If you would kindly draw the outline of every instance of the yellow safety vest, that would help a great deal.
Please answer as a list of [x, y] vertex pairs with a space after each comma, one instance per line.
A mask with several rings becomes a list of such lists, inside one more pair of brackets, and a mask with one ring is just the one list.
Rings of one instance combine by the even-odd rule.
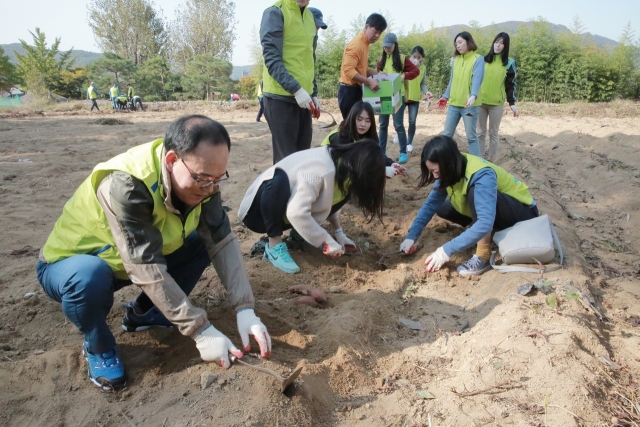
[[118, 89], [115, 87], [111, 87], [110, 90], [110, 94], [111, 98], [114, 98], [118, 96]]
[[404, 80], [405, 97], [405, 101], [410, 101], [419, 102], [422, 98], [421, 84], [424, 74], [425, 76], [426, 65], [422, 64], [418, 67], [419, 69], [419, 76], [412, 80]]
[[89, 99], [93, 100], [98, 98], [97, 93], [96, 95], [95, 89], [93, 86], [89, 86], [88, 91]]
[[153, 224], [161, 233], [163, 240], [162, 255], [171, 254], [183, 245], [185, 237], [195, 230], [199, 222], [201, 210], [201, 204], [207, 202], [208, 198], [192, 209], [183, 223], [182, 217], [167, 210], [164, 203], [165, 193], [161, 175], [163, 158], [163, 138], [135, 147], [95, 167], [91, 175], [81, 184], [72, 197], [65, 205], [62, 213], [43, 248], [43, 255], [47, 262], [52, 263], [75, 255], [86, 254], [99, 256], [109, 265], [117, 278], [124, 279], [128, 278], [105, 215], [96, 195], [97, 188], [105, 177], [115, 171], [123, 171], [144, 182], [153, 198], [154, 204], [152, 219]]
[[[386, 59], [385, 66], [381, 71], [382, 73], [391, 74], [396, 74], [403, 73], [406, 55], [400, 55], [401, 62], [402, 66], [402, 70], [398, 71], [393, 68], [393, 60], [392, 58], [389, 54]], [[401, 85], [400, 90], [400, 96], [403, 96], [403, 85]]]
[[[315, 20], [312, 13], [305, 7], [303, 14], [295, 0], [279, 0], [273, 6], [277, 7], [283, 12], [284, 22], [282, 60], [284, 66], [291, 75], [310, 95], [313, 91], [314, 70], [313, 47], [313, 41], [316, 35]], [[270, 75], [266, 66], [263, 70], [263, 92], [285, 96], [293, 95], [287, 91]]]
[[464, 153], [460, 153], [467, 159], [467, 164], [464, 177], [457, 183], [451, 187], [445, 188], [448, 194], [452, 205], [458, 212], [466, 216], [471, 217], [471, 211], [467, 199], [468, 184], [475, 173], [484, 168], [491, 168], [497, 174], [498, 192], [508, 195], [526, 205], [532, 205], [533, 199], [528, 190], [527, 185], [520, 181], [502, 168], [487, 161], [479, 157]]
[[[477, 53], [472, 51], [464, 55], [456, 56], [454, 61], [452, 82], [450, 90], [449, 104], [458, 107], [464, 107], [468, 99], [471, 94], [473, 69], [476, 61], [482, 56]], [[479, 93], [474, 105], [477, 106], [482, 104]]]

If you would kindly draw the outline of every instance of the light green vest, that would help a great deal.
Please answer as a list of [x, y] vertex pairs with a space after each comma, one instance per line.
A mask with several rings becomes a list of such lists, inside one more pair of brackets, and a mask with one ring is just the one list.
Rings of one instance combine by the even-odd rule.
[[153, 198], [154, 204], [152, 215], [153, 226], [160, 230], [163, 240], [162, 255], [171, 254], [184, 244], [185, 237], [195, 230], [199, 222], [201, 205], [210, 199], [206, 199], [193, 209], [183, 223], [182, 217], [167, 210], [164, 203], [165, 193], [161, 176], [163, 155], [163, 138], [158, 140], [135, 147], [95, 167], [91, 175], [81, 184], [72, 197], [64, 206], [62, 215], [57, 221], [43, 249], [44, 258], [50, 263], [76, 255], [85, 254], [100, 256], [109, 265], [117, 278], [122, 279], [128, 278], [105, 215], [96, 195], [97, 188], [105, 177], [114, 171], [123, 171], [144, 182]]
[[321, 146], [326, 146], [330, 144], [330, 137], [334, 135], [339, 132], [339, 128], [337, 128], [335, 129], [327, 135], [321, 144]]
[[[313, 91], [314, 70], [313, 47], [313, 41], [316, 35], [315, 20], [312, 13], [306, 7], [301, 15], [300, 6], [293, 0], [279, 0], [273, 5], [282, 11], [284, 20], [282, 59], [283, 64], [291, 76], [311, 95]], [[263, 70], [263, 92], [284, 96], [291, 96], [292, 94], [285, 90], [275, 79], [271, 77], [266, 66]]]
[[93, 86], [89, 86], [88, 91], [87, 91], [89, 99], [93, 100], [98, 98], [98, 96]]
[[[477, 52], [472, 51], [464, 55], [459, 55], [455, 57], [453, 68], [453, 74], [449, 100], [450, 105], [458, 107], [464, 107], [471, 93], [472, 83], [473, 68], [477, 59], [481, 57]], [[481, 105], [480, 92], [474, 104], [476, 106]]]
[[259, 98], [263, 98], [262, 81], [258, 83], [257, 90], [257, 97]]
[[458, 212], [466, 216], [471, 217], [471, 211], [467, 199], [468, 184], [475, 173], [484, 168], [490, 168], [494, 170], [497, 176], [498, 192], [508, 195], [526, 205], [532, 205], [533, 199], [528, 190], [527, 185], [520, 181], [502, 168], [487, 161], [479, 157], [464, 153], [460, 153], [467, 159], [467, 164], [464, 177], [457, 183], [451, 187], [446, 188], [448, 194], [452, 205]]
[[405, 97], [405, 101], [410, 101], [419, 102], [422, 98], [421, 83], [424, 76], [425, 75], [426, 65], [422, 64], [418, 67], [420, 71], [418, 77], [412, 80], [404, 80]]
[[[401, 62], [402, 66], [402, 70], [398, 71], [393, 68], [393, 62], [392, 57], [388, 54], [383, 70], [381, 70], [382, 73], [391, 74], [398, 74], [403, 72], [404, 71], [404, 67], [406, 55], [400, 55]], [[403, 96], [404, 91], [403, 89], [403, 85], [401, 85], [400, 90], [400, 96]]]
[[114, 98], [118, 96], [118, 89], [115, 87], [111, 87], [110, 90], [110, 94], [111, 98]]
[[[489, 105], [503, 105], [506, 100], [505, 80], [508, 66], [502, 65], [502, 60], [500, 56], [496, 55], [492, 63], [485, 62], [483, 82], [481, 87], [480, 94], [483, 103]], [[508, 65], [514, 60], [509, 58]]]

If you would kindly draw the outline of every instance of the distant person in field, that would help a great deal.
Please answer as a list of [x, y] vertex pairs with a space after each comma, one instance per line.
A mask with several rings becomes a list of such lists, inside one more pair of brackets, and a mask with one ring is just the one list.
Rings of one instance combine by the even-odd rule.
[[127, 84], [127, 97], [129, 101], [135, 96], [134, 89], [131, 85], [132, 84]]
[[260, 27], [260, 38], [264, 62], [263, 81], [264, 113], [271, 131], [274, 164], [292, 153], [310, 148], [312, 137], [312, 108], [319, 111], [320, 103], [317, 97], [317, 87], [315, 77], [315, 52], [317, 40], [317, 30], [313, 14], [307, 7], [310, 0], [280, 0], [264, 10]]
[[[480, 92], [482, 103], [479, 108], [479, 115], [477, 128], [480, 156], [491, 162], [495, 161], [499, 146], [499, 129], [504, 110], [504, 102], [508, 102], [515, 118], [519, 114], [516, 105], [516, 65], [515, 60], [509, 57], [510, 38], [507, 33], [501, 32], [495, 37], [489, 53], [484, 58], [484, 77]], [[487, 120], [489, 124], [489, 134], [490, 140], [488, 152], [485, 152], [485, 144], [487, 132]]]
[[114, 84], [110, 89], [110, 98], [112, 101], [114, 110], [118, 110], [119, 108], [118, 102], [118, 98], [120, 94], [117, 84]]
[[130, 110], [135, 111], [136, 111], [139, 107], [141, 111], [145, 111], [140, 97], [136, 95], [134, 95], [130, 100], [129, 104]]
[[87, 99], [91, 100], [91, 105], [90, 112], [92, 112], [94, 108], [95, 107], [99, 112], [100, 110], [97, 104], [97, 99], [100, 95], [100, 93], [96, 90], [94, 82], [91, 82], [89, 87], [87, 91]]
[[420, 103], [423, 98], [427, 101], [431, 100], [433, 96], [428, 90], [426, 83], [426, 67], [423, 62], [425, 55], [424, 49], [420, 46], [415, 46], [412, 50], [410, 58], [412, 62], [419, 70], [418, 77], [412, 80], [405, 80], [404, 87], [405, 106], [408, 111], [408, 119], [409, 123], [407, 137], [407, 153], [411, 153], [414, 151], [413, 146], [413, 142], [416, 130], [416, 122], [419, 111]]
[[464, 31], [454, 36], [454, 57], [447, 89], [438, 102], [438, 109], [445, 109], [448, 103], [449, 107], [447, 112], [443, 134], [452, 138], [455, 133], [458, 123], [462, 118], [465, 128], [469, 153], [476, 156], [480, 155], [476, 129], [478, 118], [478, 106], [483, 102], [478, 98], [483, 80], [484, 72], [484, 58], [476, 52], [477, 46], [470, 33]]
[[448, 136], [440, 135], [429, 140], [422, 150], [421, 161], [421, 173], [419, 187], [434, 184], [427, 199], [420, 209], [399, 249], [407, 254], [415, 253], [416, 247], [415, 242], [434, 215], [468, 228], [461, 234], [440, 247], [425, 259], [426, 271], [431, 272], [439, 270], [455, 254], [476, 244], [476, 253], [467, 261], [457, 268], [457, 272], [462, 276], [480, 275], [490, 269], [491, 241], [492, 232], [506, 229], [518, 222], [536, 218], [539, 214], [537, 206], [526, 185], [500, 167], [476, 156], [460, 152], [454, 140]]
[[[126, 306], [121, 328], [128, 332], [142, 331], [154, 327], [176, 327], [180, 333], [193, 339], [202, 359], [219, 363], [224, 368], [230, 368], [230, 354], [240, 358], [243, 354], [225, 335], [210, 324], [207, 311], [194, 305], [189, 297], [207, 267], [212, 265], [227, 293], [231, 311], [219, 314], [229, 322], [236, 323], [244, 351], [250, 351], [249, 335], [253, 335], [259, 345], [262, 358], [271, 356], [271, 342], [267, 329], [254, 312], [254, 299], [237, 237], [231, 229], [230, 222], [222, 203], [220, 189], [222, 182], [229, 178], [227, 167], [231, 143], [227, 130], [221, 124], [203, 116], [195, 115], [180, 118], [169, 125], [165, 137], [133, 148], [97, 166], [65, 205], [39, 255], [36, 276], [45, 293], [61, 304], [63, 313], [84, 334], [83, 353], [89, 365], [88, 373], [91, 381], [105, 391], [124, 387], [127, 381], [125, 369], [107, 320], [114, 303], [114, 292], [135, 283], [142, 292]], [[125, 357], [137, 352], [134, 348]]]
[[258, 83], [256, 92], [259, 103], [260, 108], [256, 118], [256, 122], [261, 122], [261, 118], [264, 112], [263, 93], [262, 88], [263, 84], [262, 80]]
[[[387, 33], [384, 37], [382, 45], [382, 56], [380, 60], [377, 64], [377, 69], [379, 73], [388, 74], [400, 74], [401, 82], [410, 81], [416, 78], [419, 74], [419, 70], [413, 63], [408, 56], [400, 53], [397, 40], [397, 36], [393, 33]], [[399, 139], [400, 151], [398, 163], [403, 164], [408, 162], [407, 145], [407, 137], [404, 125], [404, 84], [401, 83], [400, 92], [400, 106], [396, 112], [392, 114], [394, 127]], [[382, 150], [386, 155], [389, 121], [391, 114], [380, 114], [379, 119], [380, 124], [379, 139], [379, 143]]]
[[378, 80], [367, 78], [376, 74], [376, 70], [370, 68], [368, 60], [370, 44], [375, 43], [388, 26], [384, 16], [373, 12], [366, 20], [364, 30], [353, 38], [346, 46], [343, 53], [341, 67], [338, 92], [338, 103], [343, 119], [346, 119], [354, 104], [363, 100], [362, 84], [368, 86], [371, 90], [375, 91], [379, 90]]

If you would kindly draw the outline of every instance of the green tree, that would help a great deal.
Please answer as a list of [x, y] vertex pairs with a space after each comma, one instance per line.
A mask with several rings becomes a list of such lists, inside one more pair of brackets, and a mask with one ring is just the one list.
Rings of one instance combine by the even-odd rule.
[[97, 83], [98, 90], [103, 93], [107, 93], [107, 89], [111, 87], [114, 83], [121, 87], [127, 82], [131, 81], [135, 71], [135, 67], [133, 61], [111, 52], [104, 52], [103, 57], [90, 64], [87, 68], [89, 72], [89, 76], [91, 80]]
[[612, 62], [620, 77], [616, 90], [617, 95], [623, 98], [627, 98], [640, 99], [640, 48], [635, 40], [635, 33], [629, 22], [625, 27], [618, 41], [619, 43], [613, 52]]
[[169, 63], [165, 57], [158, 56], [145, 62], [138, 67], [134, 74], [133, 78], [136, 88], [136, 93], [143, 97], [151, 95], [159, 97], [163, 100], [167, 100], [171, 89], [171, 71]]
[[161, 10], [156, 11], [154, 2], [147, 0], [92, 0], [88, 7], [88, 22], [94, 34], [97, 43], [104, 52], [112, 52], [129, 59], [136, 65], [147, 59], [163, 54], [168, 37], [164, 20], [161, 15]]
[[16, 66], [10, 62], [10, 59], [8, 55], [5, 55], [4, 49], [0, 46], [0, 91], [5, 91], [9, 92], [14, 85], [20, 83], [20, 78], [17, 72]]
[[327, 23], [328, 28], [321, 33], [322, 37], [316, 49], [316, 80], [319, 96], [323, 98], [337, 97], [338, 83], [340, 77], [340, 73], [343, 51], [348, 41], [346, 30], [339, 30], [332, 18], [328, 18], [324, 21]]
[[22, 76], [24, 83], [25, 89], [39, 98], [50, 98], [53, 92], [57, 90], [61, 83], [61, 75], [62, 71], [69, 71], [74, 61], [71, 57], [72, 49], [65, 52], [59, 52], [60, 38], [56, 38], [54, 42], [51, 46], [47, 45], [45, 34], [36, 28], [35, 33], [31, 32], [33, 40], [33, 45], [30, 45], [23, 40], [19, 40], [21, 45], [24, 50], [24, 54], [14, 53], [18, 62], [18, 71]]
[[235, 3], [230, 0], [188, 0], [175, 11], [176, 18], [171, 25], [171, 56], [179, 63], [184, 65], [198, 54], [207, 54], [230, 61], [233, 49], [233, 43], [236, 38], [235, 31]]
[[201, 54], [195, 56], [191, 61], [186, 64], [184, 76], [182, 80], [182, 84], [186, 93], [189, 98], [210, 100], [214, 98], [214, 92], [220, 92], [226, 96], [229, 94], [232, 87], [231, 81], [229, 77], [232, 72], [232, 64], [210, 54]]
[[56, 93], [67, 98], [74, 99], [83, 99], [88, 87], [88, 70], [85, 68], [77, 67], [69, 71], [65, 70], [61, 72], [60, 82], [57, 88]]

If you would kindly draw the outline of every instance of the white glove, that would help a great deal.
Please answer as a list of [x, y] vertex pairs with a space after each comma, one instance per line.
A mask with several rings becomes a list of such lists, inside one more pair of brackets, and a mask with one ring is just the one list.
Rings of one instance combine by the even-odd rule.
[[319, 110], [320, 110], [320, 103], [318, 98], [317, 97], [313, 97], [312, 100], [314, 104], [316, 109]]
[[340, 244], [336, 242], [331, 239], [330, 242], [323, 242], [322, 246], [324, 255], [328, 255], [333, 258], [337, 258], [344, 254], [344, 248]]
[[355, 242], [354, 242], [346, 236], [341, 226], [335, 232], [335, 237], [337, 242], [341, 245], [345, 252], [354, 252], [357, 248]]
[[251, 348], [249, 337], [249, 335], [253, 335], [260, 347], [261, 357], [266, 358], [270, 357], [271, 351], [271, 339], [266, 327], [256, 315], [253, 309], [242, 309], [237, 314], [237, 324], [241, 339], [244, 351], [249, 352]]
[[473, 107], [473, 106], [475, 102], [477, 97], [473, 95], [471, 95], [468, 99], [467, 103], [465, 104], [465, 108]]
[[418, 248], [414, 245], [415, 241], [411, 239], [405, 239], [401, 244], [399, 250], [402, 251], [406, 254], [410, 254], [414, 252]]
[[231, 365], [229, 358], [229, 352], [240, 359], [244, 353], [237, 349], [227, 337], [211, 325], [208, 327], [195, 337], [196, 346], [200, 352], [201, 358], [206, 361], [219, 362], [222, 367], [228, 369]]
[[399, 174], [398, 170], [392, 166], [388, 166], [386, 167], [385, 168], [385, 174], [387, 178], [392, 178], [398, 174]]
[[430, 272], [434, 272], [440, 269], [442, 266], [444, 264], [450, 260], [450, 257], [444, 251], [443, 247], [439, 247], [438, 249], [425, 260], [426, 270]]
[[517, 117], [518, 115], [518, 109], [516, 105], [511, 105], [510, 107], [513, 113], [514, 113], [514, 117]]
[[313, 101], [312, 100], [309, 94], [304, 88], [300, 88], [299, 90], [294, 93], [295, 99], [300, 108], [303, 108], [310, 109], [309, 103]]

